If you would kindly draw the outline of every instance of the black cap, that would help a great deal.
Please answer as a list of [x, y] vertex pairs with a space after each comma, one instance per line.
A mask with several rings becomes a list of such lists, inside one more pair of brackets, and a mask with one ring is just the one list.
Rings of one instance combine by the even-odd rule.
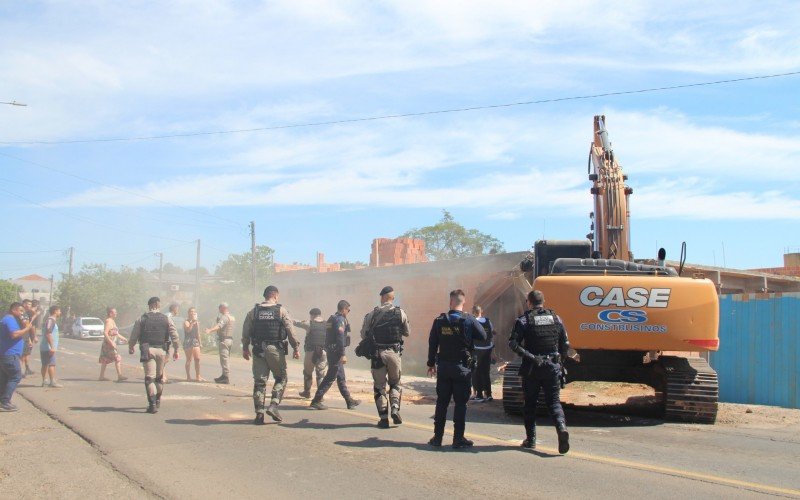
[[266, 297], [271, 293], [277, 293], [279, 292], [277, 287], [273, 285], [270, 285], [266, 287], [264, 291], [263, 296]]
[[394, 289], [390, 286], [386, 286], [381, 290], [379, 295], [383, 296], [394, 291]]
[[318, 316], [322, 314], [321, 310], [318, 308], [313, 308], [309, 311], [309, 315], [312, 316]]

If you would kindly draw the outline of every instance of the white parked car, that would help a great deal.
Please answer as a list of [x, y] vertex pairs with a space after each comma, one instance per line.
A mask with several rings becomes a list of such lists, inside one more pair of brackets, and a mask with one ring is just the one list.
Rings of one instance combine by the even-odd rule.
[[78, 317], [75, 322], [72, 329], [72, 337], [80, 339], [103, 339], [104, 323], [100, 318], [92, 317]]

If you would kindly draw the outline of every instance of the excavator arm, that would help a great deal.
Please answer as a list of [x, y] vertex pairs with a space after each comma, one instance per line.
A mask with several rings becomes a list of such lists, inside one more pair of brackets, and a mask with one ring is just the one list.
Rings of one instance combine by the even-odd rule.
[[633, 190], [624, 184], [627, 179], [614, 155], [605, 125], [605, 115], [595, 115], [594, 120], [594, 139], [590, 146], [589, 165], [589, 179], [594, 183], [590, 191], [594, 198], [594, 212], [590, 215], [592, 219], [591, 232], [586, 236], [592, 243], [593, 258], [633, 260], [633, 255], [630, 249], [630, 221], [629, 198]]

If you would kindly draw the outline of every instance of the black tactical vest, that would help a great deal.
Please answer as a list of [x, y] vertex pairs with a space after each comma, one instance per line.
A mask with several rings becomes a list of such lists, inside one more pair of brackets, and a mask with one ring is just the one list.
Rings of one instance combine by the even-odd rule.
[[535, 309], [527, 312], [527, 323], [524, 342], [525, 349], [535, 355], [553, 354], [558, 352], [558, 348], [559, 336], [563, 327], [558, 320], [555, 313], [551, 310], [547, 309]]
[[475, 347], [487, 347], [492, 344], [492, 326], [491, 321], [487, 318], [485, 318], [486, 321], [482, 325], [486, 333], [487, 339], [483, 340], [475, 338], [474, 343]]
[[287, 334], [285, 327], [281, 319], [280, 314], [281, 305], [277, 304], [268, 306], [264, 306], [257, 304], [254, 309], [253, 314], [253, 330], [252, 339], [255, 344], [260, 344], [261, 342], [276, 343], [286, 340]]
[[159, 312], [151, 311], [143, 315], [140, 320], [140, 336], [139, 340], [140, 344], [148, 344], [154, 347], [166, 344], [169, 338], [169, 320], [167, 316]]
[[[338, 328], [334, 328], [334, 324], [336, 323], [335, 319], [337, 315], [332, 315], [328, 320], [326, 324], [326, 332], [325, 345], [333, 345], [337, 344], [338, 336], [339, 335]], [[350, 331], [350, 327], [349, 323], [345, 318], [341, 318], [344, 320], [345, 330], [345, 337]], [[345, 343], [347, 344], [347, 340], [345, 338]]]
[[447, 314], [443, 312], [436, 320], [439, 333], [439, 344], [438, 361], [455, 362], [455, 363], [465, 361], [469, 358], [472, 347], [466, 336], [465, 327], [465, 318], [461, 317], [457, 320], [451, 322]]
[[400, 307], [395, 307], [387, 311], [376, 312], [377, 318], [371, 329], [375, 343], [381, 345], [392, 345], [402, 343], [402, 335], [403, 329], [401, 311]]
[[313, 350], [318, 347], [324, 347], [326, 339], [326, 323], [318, 321], [310, 321], [309, 331], [306, 336], [304, 343], [304, 348], [307, 350]]

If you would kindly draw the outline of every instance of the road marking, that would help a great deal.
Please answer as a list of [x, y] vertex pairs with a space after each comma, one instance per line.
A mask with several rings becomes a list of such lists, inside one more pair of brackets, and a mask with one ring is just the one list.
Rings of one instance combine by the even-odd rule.
[[[746, 481], [687, 470], [661, 466], [576, 451], [571, 451], [563, 458], [569, 458], [608, 465], [621, 467], [721, 485], [763, 492], [800, 497], [800, 490], [780, 487], [759, 483]], [[508, 446], [517, 442], [487, 435], [467, 432], [465, 436], [469, 438]], [[337, 408], [329, 408], [330, 411], [374, 421], [377, 415]], [[430, 432], [432, 431], [432, 424], [422, 424], [405, 420], [402, 426]], [[228, 385], [219, 385], [211, 383], [206, 386], [250, 395], [251, 392]], [[557, 448], [543, 447], [537, 444], [536, 450], [558, 455]], [[307, 406], [290, 404], [283, 405], [299, 408], [307, 408]], [[445, 434], [450, 435], [454, 433], [450, 430], [446, 430]], [[94, 357], [84, 353], [75, 353], [90, 357]]]

